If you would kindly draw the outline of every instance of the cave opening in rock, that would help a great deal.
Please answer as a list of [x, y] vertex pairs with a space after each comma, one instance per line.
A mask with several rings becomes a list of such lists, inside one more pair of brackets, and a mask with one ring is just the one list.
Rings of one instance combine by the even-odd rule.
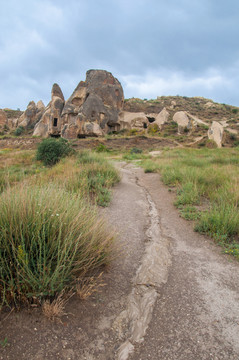
[[59, 134], [50, 134], [50, 137], [54, 138], [58, 138], [62, 136]]
[[56, 127], [57, 127], [58, 119], [59, 118], [54, 118], [53, 122], [53, 126]]
[[147, 129], [147, 123], [143, 123], [143, 128], [146, 129]]
[[82, 138], [86, 138], [86, 135], [84, 134], [79, 134], [78, 133], [77, 138], [82, 139]]
[[154, 119], [156, 118], [147, 116], [148, 121], [151, 123], [152, 123], [156, 120]]

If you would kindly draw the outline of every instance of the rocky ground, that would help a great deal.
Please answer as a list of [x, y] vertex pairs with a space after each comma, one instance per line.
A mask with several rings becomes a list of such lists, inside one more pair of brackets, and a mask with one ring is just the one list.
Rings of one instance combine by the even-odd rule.
[[44, 318], [39, 309], [26, 309], [19, 312], [0, 313], [0, 359], [23, 360], [72, 359], [103, 360], [188, 359], [217, 359], [221, 360], [228, 359], [235, 360], [239, 358], [238, 338], [239, 334], [239, 316], [238, 287], [239, 265], [234, 259], [222, 254], [220, 249], [207, 238], [193, 232], [192, 224], [179, 217], [177, 210], [173, 206], [173, 196], [161, 183], [158, 174], [145, 174], [139, 169], [121, 162], [122, 182], [115, 188], [113, 202], [108, 209], [101, 211], [118, 233], [116, 257], [102, 279], [105, 285], [100, 292], [93, 294], [86, 302], [74, 297], [70, 299], [65, 309], [66, 314], [58, 321], [51, 321]]

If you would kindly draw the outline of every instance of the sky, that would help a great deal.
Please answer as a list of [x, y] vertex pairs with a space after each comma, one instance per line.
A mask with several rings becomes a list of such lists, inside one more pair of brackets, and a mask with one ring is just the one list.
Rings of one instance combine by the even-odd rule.
[[224, 104], [239, 106], [239, 0], [77, 0], [0, 0], [0, 108], [8, 108], [25, 110], [29, 102], [43, 100], [45, 106], [49, 102], [53, 83], [58, 83], [67, 99], [81, 80], [85, 80], [85, 72], [90, 69], [103, 69], [111, 72], [122, 84], [126, 98], [135, 97], [150, 99], [165, 95], [202, 96]]

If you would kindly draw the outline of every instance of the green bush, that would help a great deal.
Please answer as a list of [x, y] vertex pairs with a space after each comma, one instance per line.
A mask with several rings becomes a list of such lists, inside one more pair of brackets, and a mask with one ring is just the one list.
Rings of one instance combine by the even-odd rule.
[[109, 150], [104, 144], [100, 143], [96, 148], [95, 151], [99, 153], [104, 152], [109, 152]]
[[17, 187], [13, 191], [9, 189], [2, 194], [0, 200], [0, 279], [0, 304], [4, 305], [19, 304], [23, 302], [35, 302], [39, 303], [45, 298], [50, 298], [63, 291], [78, 285], [81, 278], [108, 262], [111, 253], [113, 236], [102, 220], [98, 218], [96, 209], [84, 201], [77, 195], [60, 189], [53, 184], [47, 187], [27, 186]]
[[67, 140], [62, 138], [58, 139], [52, 138], [47, 138], [49, 139], [44, 139], [38, 146], [37, 150], [36, 159], [41, 161], [47, 166], [52, 166], [56, 164], [60, 159], [73, 153], [74, 152], [72, 148]]
[[139, 148], [135, 147], [133, 147], [132, 149], [131, 147], [130, 154], [141, 154], [143, 150]]
[[19, 126], [15, 131], [14, 134], [15, 136], [19, 136], [23, 134], [24, 130], [25, 130], [23, 126]]

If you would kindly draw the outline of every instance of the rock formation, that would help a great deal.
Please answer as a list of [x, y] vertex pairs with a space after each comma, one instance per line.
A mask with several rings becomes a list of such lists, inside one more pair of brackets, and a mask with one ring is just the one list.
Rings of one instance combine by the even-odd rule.
[[123, 90], [119, 81], [109, 72], [102, 70], [89, 70], [86, 74], [86, 80], [80, 82], [69, 99], [65, 103], [60, 87], [56, 84], [53, 85], [51, 101], [47, 107], [40, 120], [36, 125], [34, 131], [34, 135], [46, 137], [49, 136], [62, 136], [66, 138], [72, 138], [90, 136], [100, 136], [114, 130], [119, 130], [118, 116], [123, 107], [124, 99]]
[[168, 122], [170, 114], [169, 113], [166, 109], [165, 106], [163, 109], [156, 117], [155, 123], [159, 126], [159, 128], [163, 127], [161, 126]]
[[148, 127], [149, 121], [145, 113], [141, 112], [132, 112], [122, 111], [119, 115], [119, 130], [125, 129], [129, 130], [131, 129], [135, 129], [140, 130], [145, 129]]
[[26, 128], [30, 128], [34, 127], [36, 123], [40, 120], [45, 109], [45, 107], [42, 101], [39, 101], [36, 105], [34, 101], [31, 101], [28, 105], [27, 109], [24, 112], [20, 117], [18, 121], [18, 126], [21, 126]]
[[223, 127], [219, 122], [213, 121], [211, 126], [209, 130], [208, 131], [208, 137], [209, 139], [214, 141], [220, 149], [222, 146], [222, 144], [224, 129]]
[[186, 112], [182, 111], [179, 111], [175, 113], [173, 117], [173, 121], [177, 123], [178, 125], [178, 133], [183, 133], [185, 130], [186, 128], [189, 132], [189, 130], [193, 129], [194, 124], [195, 125], [192, 119], [188, 116]]
[[65, 103], [63, 94], [58, 84], [54, 84], [52, 88], [51, 96], [51, 100], [45, 109], [39, 122], [35, 126], [33, 135], [36, 136], [46, 137], [51, 136], [60, 136], [61, 130], [61, 125], [62, 123], [61, 118], [61, 114]]

